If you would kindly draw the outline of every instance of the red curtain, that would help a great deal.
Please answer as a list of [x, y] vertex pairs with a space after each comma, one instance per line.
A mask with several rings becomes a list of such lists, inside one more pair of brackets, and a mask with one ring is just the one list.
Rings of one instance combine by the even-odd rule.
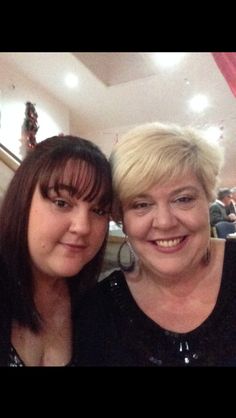
[[232, 52], [228, 53], [220, 53], [216, 52], [212, 54], [214, 58], [214, 59], [220, 70], [227, 82], [231, 90], [235, 97], [236, 97], [236, 53]]

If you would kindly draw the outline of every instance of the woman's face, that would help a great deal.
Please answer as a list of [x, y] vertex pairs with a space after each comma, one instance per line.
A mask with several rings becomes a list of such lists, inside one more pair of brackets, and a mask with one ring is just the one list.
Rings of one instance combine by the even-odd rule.
[[156, 184], [148, 190], [135, 198], [130, 202], [123, 205], [123, 221], [124, 229], [143, 267], [163, 277], [182, 275], [186, 274], [192, 268], [196, 268], [199, 264], [204, 256], [209, 239], [210, 234], [209, 227], [209, 204], [204, 191], [196, 176], [190, 173], [172, 182], [161, 185]]
[[29, 214], [28, 235], [28, 242], [29, 250], [35, 272], [39, 272], [40, 275], [55, 277], [69, 277], [78, 273], [96, 254], [100, 248], [104, 240], [108, 225], [109, 215], [108, 211], [105, 211], [98, 205], [97, 201], [89, 202], [71, 196], [66, 188], [61, 188], [59, 196], [52, 188], [49, 192], [49, 197], [45, 199], [41, 195], [38, 185], [34, 193]]

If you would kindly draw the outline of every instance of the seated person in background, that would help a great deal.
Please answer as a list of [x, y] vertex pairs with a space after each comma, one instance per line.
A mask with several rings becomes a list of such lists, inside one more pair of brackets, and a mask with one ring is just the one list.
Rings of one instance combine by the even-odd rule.
[[0, 366], [73, 366], [77, 364], [74, 349], [75, 333], [74, 312], [84, 291], [93, 285], [99, 277], [106, 241], [112, 194], [112, 187], [110, 166], [106, 158], [97, 146], [90, 141], [77, 137], [67, 135], [49, 138], [39, 143], [30, 151], [17, 170], [4, 197], [0, 214]]
[[[79, 360], [82, 365], [159, 367], [166, 366], [223, 366], [236, 364], [236, 241], [213, 238], [209, 236], [209, 204], [213, 199], [223, 156], [221, 146], [207, 141], [201, 133], [190, 128], [153, 123], [138, 127], [125, 135], [115, 146], [111, 155], [114, 191], [113, 220], [122, 224], [126, 237], [118, 254], [119, 270], [114, 271], [87, 294], [78, 307], [78, 343]], [[130, 263], [124, 261], [122, 254], [125, 245], [130, 248]]]
[[230, 205], [232, 197], [231, 190], [228, 188], [221, 188], [220, 190], [219, 188], [217, 195], [217, 199], [211, 204], [209, 209], [210, 215], [210, 222], [211, 226], [215, 226], [216, 223], [223, 221], [233, 222], [236, 221], [236, 217], [235, 213], [228, 213], [227, 215], [227, 207]]
[[232, 214], [236, 214], [236, 187], [235, 187], [231, 189], [231, 194], [232, 196], [230, 204], [226, 207], [226, 210], [227, 214], [234, 213]]

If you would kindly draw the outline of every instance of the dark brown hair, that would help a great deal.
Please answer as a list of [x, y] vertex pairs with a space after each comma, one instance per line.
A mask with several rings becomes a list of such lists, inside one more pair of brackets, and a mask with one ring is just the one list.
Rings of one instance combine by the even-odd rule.
[[[47, 195], [49, 184], [57, 190], [63, 182], [63, 177], [66, 172], [70, 174], [69, 186], [72, 194], [89, 201], [97, 199], [101, 207], [110, 207], [112, 198], [112, 185], [110, 167], [106, 157], [96, 145], [90, 141], [77, 137], [69, 135], [65, 136], [55, 136], [38, 143], [34, 149], [28, 153], [17, 170], [8, 188], [3, 201], [0, 212], [0, 259], [8, 275], [1, 280], [8, 280], [4, 285], [10, 305], [11, 313], [11, 319], [16, 320], [22, 325], [30, 327], [34, 332], [40, 328], [40, 317], [34, 302], [34, 294], [30, 256], [28, 248], [28, 227], [29, 213], [33, 194], [37, 184], [45, 199]], [[106, 237], [102, 246], [95, 257], [74, 277], [68, 279], [68, 284], [71, 290], [72, 308], [77, 303], [81, 294], [96, 282], [100, 273], [106, 242]]]

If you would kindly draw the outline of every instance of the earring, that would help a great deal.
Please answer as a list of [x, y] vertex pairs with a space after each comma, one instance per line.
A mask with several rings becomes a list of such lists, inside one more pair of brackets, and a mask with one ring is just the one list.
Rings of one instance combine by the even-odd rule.
[[208, 247], [205, 256], [204, 254], [203, 261], [205, 265], [208, 265], [210, 263], [211, 255], [210, 247], [209, 249]]
[[[121, 245], [118, 251], [117, 259], [119, 267], [124, 271], [127, 272], [132, 272], [135, 266], [135, 255], [133, 250], [126, 236], [125, 239], [123, 243]], [[121, 261], [122, 253], [123, 252], [125, 251], [125, 247], [128, 252], [129, 262], [127, 263]]]

